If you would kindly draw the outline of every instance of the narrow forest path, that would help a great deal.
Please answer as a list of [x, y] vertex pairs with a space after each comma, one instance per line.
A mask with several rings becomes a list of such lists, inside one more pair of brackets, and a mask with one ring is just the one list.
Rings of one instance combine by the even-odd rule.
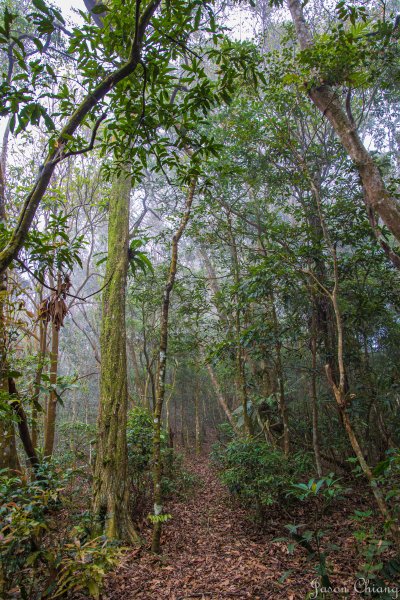
[[[316, 577], [304, 551], [298, 549], [295, 554], [289, 554], [286, 542], [275, 542], [274, 538], [284, 535], [284, 524], [291, 521], [277, 512], [273, 512], [266, 531], [261, 532], [249, 519], [248, 513], [232, 501], [210, 466], [206, 456], [190, 460], [189, 469], [196, 474], [200, 481], [189, 498], [169, 503], [166, 510], [174, 517], [163, 529], [163, 554], [161, 558], [157, 558], [145, 549], [135, 550], [127, 556], [115, 572], [107, 578], [104, 600], [158, 599], [183, 600], [191, 598], [201, 598], [215, 600], [231, 598], [256, 600], [305, 598], [306, 594], [313, 591], [311, 581]], [[289, 569], [292, 573], [282, 584], [278, 579]], [[344, 566], [341, 556], [337, 566], [343, 572]]]

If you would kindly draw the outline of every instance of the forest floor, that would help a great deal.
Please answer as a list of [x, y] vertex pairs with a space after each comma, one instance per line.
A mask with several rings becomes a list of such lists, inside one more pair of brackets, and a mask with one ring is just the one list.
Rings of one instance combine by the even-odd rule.
[[[293, 553], [288, 552], [288, 542], [274, 540], [285, 535], [285, 524], [308, 522], [304, 507], [297, 507], [294, 514], [273, 510], [262, 529], [253, 521], [246, 510], [235, 502], [221, 484], [206, 457], [189, 458], [186, 467], [200, 479], [189, 497], [169, 502], [166, 509], [173, 516], [163, 531], [163, 554], [159, 558], [150, 553], [148, 544], [127, 554], [117, 569], [108, 576], [103, 596], [104, 600], [158, 599], [185, 600], [190, 598], [219, 599], [250, 599], [254, 600], [279, 599], [297, 600], [313, 594], [313, 580], [318, 578], [315, 571], [315, 562], [310, 562], [307, 551], [298, 546]], [[362, 504], [355, 506], [351, 500], [332, 509], [323, 526], [326, 531], [323, 546], [336, 542], [336, 549], [327, 552], [331, 582], [337, 587], [349, 589], [347, 593], [335, 593], [332, 597], [361, 598], [353, 590], [360, 559], [357, 555], [353, 534], [354, 524], [350, 518], [356, 508], [363, 509]]]

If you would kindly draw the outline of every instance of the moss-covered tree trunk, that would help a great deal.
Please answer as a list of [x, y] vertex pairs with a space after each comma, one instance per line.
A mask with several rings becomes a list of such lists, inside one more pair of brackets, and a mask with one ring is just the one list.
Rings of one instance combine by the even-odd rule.
[[129, 489], [127, 473], [127, 449], [126, 432], [128, 397], [125, 310], [127, 273], [128, 268], [129, 216], [131, 181], [127, 174], [122, 174], [114, 183], [111, 193], [109, 208], [108, 241], [108, 254], [106, 270], [106, 286], [103, 293], [102, 305], [100, 393], [96, 459], [94, 473], [93, 506], [97, 529], [111, 539], [117, 539], [129, 542], [137, 542], [138, 538], [133, 525], [129, 508]]
[[58, 399], [55, 390], [57, 383], [59, 348], [59, 328], [56, 323], [52, 323], [52, 336], [50, 360], [50, 368], [49, 381], [52, 388], [49, 395], [47, 407], [45, 431], [44, 454], [45, 458], [50, 458], [53, 454], [55, 435], [57, 404]]
[[[38, 408], [40, 400], [40, 388], [46, 356], [47, 342], [47, 321], [40, 319], [39, 322], [39, 346], [38, 361], [33, 388], [32, 407], [32, 420], [31, 431], [32, 443], [35, 449], [37, 449], [38, 441]], [[43, 301], [41, 297], [39, 301]]]

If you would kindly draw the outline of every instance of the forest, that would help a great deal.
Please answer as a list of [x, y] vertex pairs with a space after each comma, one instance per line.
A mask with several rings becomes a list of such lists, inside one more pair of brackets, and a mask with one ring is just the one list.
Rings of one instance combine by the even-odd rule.
[[0, 598], [6, 600], [72, 599], [122, 600], [374, 598], [400, 598], [400, 4], [394, 0], [0, 0]]

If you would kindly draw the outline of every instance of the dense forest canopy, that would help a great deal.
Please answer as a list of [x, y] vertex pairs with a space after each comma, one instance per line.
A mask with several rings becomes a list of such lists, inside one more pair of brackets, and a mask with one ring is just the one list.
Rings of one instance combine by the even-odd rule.
[[[395, 0], [364, 1], [280, 0], [81, 0], [0, 0], [0, 357], [0, 596], [6, 598], [99, 598], [105, 582], [107, 598], [223, 598], [397, 597], [399, 592], [400, 402], [400, 4]], [[219, 575], [213, 579], [208, 569], [193, 572], [195, 558]], [[254, 554], [270, 548], [260, 564], [249, 558], [254, 543]], [[209, 533], [212, 512], [217, 511], [215, 530]]]

